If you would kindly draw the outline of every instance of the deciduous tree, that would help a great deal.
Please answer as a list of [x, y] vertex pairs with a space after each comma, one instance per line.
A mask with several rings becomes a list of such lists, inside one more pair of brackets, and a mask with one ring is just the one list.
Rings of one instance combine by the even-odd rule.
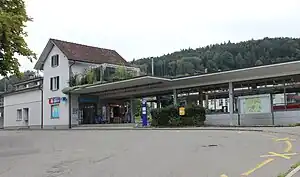
[[0, 55], [3, 55], [0, 60], [0, 75], [5, 76], [8, 74], [13, 74], [20, 75], [19, 68], [20, 65], [18, 61], [18, 57], [23, 56], [31, 60], [36, 58], [35, 53], [31, 50], [29, 48], [25, 40], [27, 34], [24, 30], [26, 22], [33, 20], [27, 16], [25, 6], [25, 2], [22, 0], [0, 0]]

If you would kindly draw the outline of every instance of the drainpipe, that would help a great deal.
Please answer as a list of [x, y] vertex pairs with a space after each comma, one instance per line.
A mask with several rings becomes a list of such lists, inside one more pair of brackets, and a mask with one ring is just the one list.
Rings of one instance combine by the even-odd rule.
[[44, 127], [44, 119], [43, 115], [44, 109], [43, 111], [44, 102], [43, 91], [42, 82], [39, 87], [39, 90], [41, 90], [41, 129], [45, 128]]
[[[73, 128], [72, 127], [72, 122], [70, 121], [72, 121], [71, 106], [71, 93], [68, 94], [69, 106], [69, 129]], [[74, 60], [72, 64], [70, 64], [69, 69], [69, 85], [70, 87], [71, 73], [72, 75], [71, 68], [75, 63], [75, 62]]]

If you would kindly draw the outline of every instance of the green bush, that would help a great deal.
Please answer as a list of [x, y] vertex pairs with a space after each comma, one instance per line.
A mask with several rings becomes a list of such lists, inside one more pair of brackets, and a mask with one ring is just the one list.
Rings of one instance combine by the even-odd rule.
[[181, 116], [182, 121], [182, 125], [185, 126], [193, 126], [194, 124], [193, 118], [185, 115], [186, 116]]
[[196, 126], [200, 126], [204, 124], [202, 123], [206, 120], [205, 109], [203, 107], [197, 106], [191, 105], [193, 106], [188, 107], [187, 109], [187, 113], [188, 117], [191, 117], [193, 121], [193, 125]]
[[151, 113], [152, 120], [151, 121], [151, 126], [158, 126], [159, 125], [158, 122], [158, 118], [159, 120], [158, 116], [159, 116], [160, 109], [152, 109], [150, 113]]
[[158, 114], [158, 125], [161, 126], [167, 126], [169, 125], [169, 121], [173, 110], [172, 109], [171, 107], [166, 107], [164, 108], [160, 108]]
[[182, 121], [180, 117], [178, 116], [176, 117], [170, 117], [170, 118], [169, 122], [170, 126], [177, 127], [182, 125]]
[[151, 126], [157, 127], [158, 125], [158, 121], [159, 120], [155, 119], [152, 118], [151, 122]]
[[199, 126], [203, 125], [203, 124], [206, 119], [205, 113], [205, 109], [202, 107], [194, 105], [190, 105], [192, 106], [187, 106], [185, 109], [185, 115], [180, 117], [179, 112], [179, 107], [175, 106], [170, 106], [163, 108], [158, 109], [154, 109], [151, 111], [152, 121], [151, 125], [154, 126]]

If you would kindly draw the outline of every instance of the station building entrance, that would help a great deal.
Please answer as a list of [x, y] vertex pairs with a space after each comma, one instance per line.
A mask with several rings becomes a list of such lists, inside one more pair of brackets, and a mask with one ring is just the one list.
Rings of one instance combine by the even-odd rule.
[[87, 96], [83, 95], [78, 97], [79, 111], [78, 123], [79, 125], [86, 124], [111, 124], [130, 123], [132, 122], [131, 115], [131, 106], [129, 101], [123, 100], [109, 100], [111, 101], [103, 100], [99, 99], [99, 97], [95, 95], [93, 96]]

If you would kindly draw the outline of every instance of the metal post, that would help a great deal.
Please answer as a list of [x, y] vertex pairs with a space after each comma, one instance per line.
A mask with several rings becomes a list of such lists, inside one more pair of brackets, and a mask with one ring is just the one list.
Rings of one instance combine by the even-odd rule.
[[284, 102], [285, 112], [287, 109], [287, 105], [286, 92], [286, 88], [285, 84], [286, 84], [284, 79], [283, 85], [284, 93], [283, 92], [284, 96]]
[[199, 90], [199, 94], [198, 92], [199, 96], [199, 104], [202, 108], [203, 106], [203, 92], [200, 88]]
[[156, 96], [156, 98], [157, 108], [161, 108], [161, 103], [160, 96]]
[[272, 125], [276, 124], [275, 123], [274, 118], [273, 103], [273, 95], [271, 92], [270, 96], [271, 110], [272, 121]]
[[214, 112], [216, 113], [217, 112], [216, 99], [215, 89], [213, 93], [214, 95]]
[[130, 108], [131, 122], [134, 123], [135, 123], [134, 108], [133, 107], [133, 100], [131, 97], [130, 102]]
[[209, 98], [207, 93], [206, 91], [205, 98], [205, 108], [208, 109], [209, 107], [208, 103], [209, 103], [208, 99], [209, 101], [208, 97]]
[[73, 128], [72, 127], [72, 113], [71, 109], [72, 111], [72, 106], [71, 93], [69, 93], [68, 97], [69, 101], [68, 99], [69, 103], [68, 105], [69, 107], [69, 129]]
[[154, 76], [154, 58], [152, 58], [152, 76]]
[[177, 91], [175, 88], [173, 91], [173, 105], [176, 106], [177, 104]]
[[233, 90], [233, 86], [232, 82], [229, 82], [229, 111], [231, 120], [230, 123], [231, 127], [233, 124], [233, 120], [234, 114], [233, 116], [234, 110], [234, 97]]

